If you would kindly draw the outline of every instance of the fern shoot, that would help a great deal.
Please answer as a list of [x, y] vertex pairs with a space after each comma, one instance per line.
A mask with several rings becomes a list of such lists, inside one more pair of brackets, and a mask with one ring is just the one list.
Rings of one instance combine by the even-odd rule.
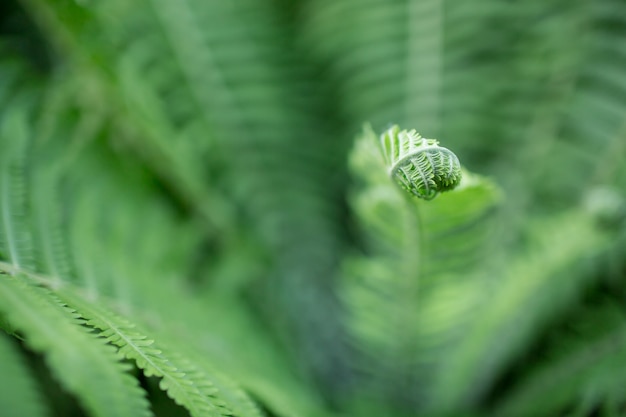
[[427, 200], [432, 200], [441, 192], [451, 190], [460, 184], [461, 178], [461, 167], [458, 157], [450, 150], [440, 146], [438, 140], [422, 138], [415, 130], [400, 130], [399, 126], [395, 125], [381, 135], [381, 144], [390, 177], [396, 180], [400, 186], [415, 196]]

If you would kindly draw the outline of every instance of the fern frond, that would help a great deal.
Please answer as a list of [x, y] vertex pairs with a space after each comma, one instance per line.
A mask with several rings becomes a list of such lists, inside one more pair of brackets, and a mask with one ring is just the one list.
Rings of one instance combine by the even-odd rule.
[[396, 125], [387, 130], [381, 137], [381, 144], [388, 168], [389, 174], [392, 178], [396, 179], [403, 188], [416, 196], [430, 201], [440, 192], [450, 190], [456, 187], [461, 182], [461, 167], [457, 156], [449, 150], [438, 145], [438, 140], [422, 138], [415, 130], [410, 131], [402, 130]]
[[[247, 307], [243, 304], [228, 308], [207, 309], [206, 301], [193, 300], [166, 288], [157, 299], [154, 290], [142, 304], [143, 312], [135, 315], [135, 321], [131, 322], [111, 311], [103, 300], [90, 300], [83, 295], [84, 291], [65, 283], [59, 285], [57, 279], [28, 273], [27, 280], [54, 288], [54, 293], [72, 307], [72, 311], [81, 317], [96, 317], [87, 325], [109, 330], [101, 333], [112, 344], [120, 347], [120, 352], [133, 361], [148, 375], [160, 376], [159, 371], [164, 373], [162, 389], [167, 392], [172, 391], [177, 398], [187, 401], [183, 406], [191, 405], [193, 412], [205, 409], [208, 401], [213, 405], [208, 415], [229, 410], [236, 416], [258, 416], [263, 415], [248, 395], [230, 380], [230, 376], [236, 377], [248, 391], [279, 415], [296, 417], [325, 416], [319, 405], [320, 400], [311, 394], [303, 383], [290, 374], [282, 356], [276, 352], [276, 347], [262, 334], [258, 334], [258, 324], [245, 315], [239, 318]], [[157, 337], [148, 337], [149, 332], [139, 329], [138, 322], [154, 324], [155, 318], [160, 324]], [[189, 317], [222, 316], [223, 320], [214, 322], [209, 333], [204, 320], [189, 320]], [[163, 317], [159, 317], [163, 310], [163, 305], [178, 306]], [[209, 302], [215, 305], [225, 301], [217, 299]], [[198, 389], [203, 397], [198, 398]], [[1, 265], [5, 270], [9, 265]]]
[[[261, 415], [257, 412], [252, 414], [249, 405], [244, 414], [234, 413], [234, 410], [239, 408], [238, 400], [250, 401], [244, 393], [233, 386], [229, 387], [221, 382], [215, 383], [215, 378], [209, 373], [204, 372], [192, 363], [170, 349], [164, 349], [143, 331], [138, 330], [136, 326], [103, 306], [99, 302], [87, 301], [69, 288], [65, 287], [57, 290], [57, 294], [86, 320], [86, 325], [94, 327], [102, 331], [101, 336], [110, 343], [118, 347], [121, 355], [134, 361], [146, 376], [155, 376], [161, 378], [160, 387], [178, 404], [188, 409], [192, 416], [225, 416], [232, 415], [256, 417]], [[218, 384], [223, 389], [230, 389], [230, 393], [223, 393], [217, 388]], [[226, 395], [237, 402], [231, 403], [226, 401]]]
[[208, 376], [207, 379], [211, 381], [219, 396], [224, 402], [226, 407], [231, 410], [234, 416], [242, 416], [261, 417], [265, 416], [253, 398], [236, 383], [224, 373], [217, 370], [216, 366], [204, 355], [200, 354], [200, 350], [186, 349], [182, 348], [179, 352], [194, 363], [195, 368], [199, 370], [199, 374]]
[[32, 187], [30, 195], [34, 227], [33, 234], [37, 252], [36, 257], [39, 271], [46, 273], [52, 276], [69, 278], [71, 277], [66, 236], [63, 232], [63, 220], [58, 199], [58, 192], [57, 185], [58, 173], [53, 169], [37, 170], [36, 175], [42, 175], [39, 179], [32, 182]]
[[83, 157], [91, 142], [95, 141], [103, 128], [103, 114], [99, 112], [82, 113], [75, 96], [77, 87], [57, 74], [46, 85], [40, 102], [41, 110], [36, 114], [37, 120], [32, 130], [33, 140], [29, 147], [30, 167], [28, 189], [29, 211], [32, 223], [36, 270], [41, 273], [66, 281], [78, 279], [74, 268], [70, 244], [69, 228], [70, 220], [68, 210], [74, 203], [76, 195], [70, 180], [77, 165], [74, 160]]
[[453, 348], [443, 366], [440, 379], [435, 388], [436, 404], [446, 409], [460, 409], [476, 402], [491, 386], [499, 373], [535, 335], [539, 328], [579, 294], [594, 276], [587, 273], [586, 266], [607, 249], [608, 236], [596, 226], [594, 219], [579, 210], [533, 224], [528, 247], [506, 265], [506, 269], [496, 281], [485, 281], [484, 286], [474, 290], [482, 293], [480, 307], [466, 325], [465, 335]]
[[[9, 97], [2, 97], [1, 104], [4, 109], [0, 117], [0, 144], [2, 148], [0, 155], [0, 255], [13, 264], [15, 268], [31, 266], [33, 261], [33, 250], [26, 209], [27, 201], [25, 194], [27, 147], [31, 137], [29, 130], [32, 114], [33, 92], [16, 85], [9, 84], [6, 93]], [[18, 65], [9, 66], [3, 60], [0, 64], [0, 78], [7, 77], [7, 81], [12, 79], [20, 69]]]
[[[289, 417], [316, 417], [328, 416], [320, 396], [302, 376], [294, 371], [295, 367], [283, 348], [265, 331], [263, 322], [258, 318], [258, 313], [240, 299], [222, 294], [215, 294], [197, 298], [179, 288], [165, 288], [159, 293], [152, 291], [148, 299], [143, 300], [141, 307], [135, 307], [134, 321], [153, 330], [154, 338], [160, 347], [166, 346], [168, 352], [173, 352], [191, 360], [195, 366], [213, 382], [235, 413], [252, 413], [245, 401], [233, 401], [238, 395], [239, 390], [230, 389], [230, 379], [234, 381], [273, 414]], [[208, 328], [206, 317], [219, 317], [219, 320], [211, 320]], [[177, 306], [173, 309], [163, 309], [163, 305]]]
[[[228, 387], [230, 377], [255, 399], [273, 414], [288, 417], [329, 417], [321, 397], [299, 373], [294, 372], [297, 366], [266, 330], [256, 311], [240, 298], [218, 293], [210, 293], [201, 298], [194, 298], [189, 294], [165, 289], [157, 299], [154, 292], [150, 302], [136, 318], [153, 330], [159, 345], [177, 346], [176, 352], [193, 361], [194, 365], [211, 375], [217, 388], [223, 383]], [[235, 411], [245, 410], [245, 403], [229, 402]], [[237, 392], [229, 389], [222, 392], [230, 398], [237, 396]], [[175, 309], [164, 312], [162, 305], [176, 305]], [[208, 328], [206, 317], [220, 317], [219, 321], [212, 319]], [[227, 375], [226, 381], [221, 382], [220, 375]], [[158, 329], [153, 326], [155, 321], [159, 323]]]
[[[337, 181], [342, 165], [345, 144], [329, 133], [316, 102], [317, 93], [311, 92], [291, 38], [277, 22], [280, 10], [248, 0], [232, 6], [213, 1], [186, 0], [174, 6], [170, 2], [141, 0], [136, 2], [116, 1], [95, 4], [87, 8], [71, 3], [26, 1], [27, 5], [46, 32], [59, 39], [60, 50], [77, 59], [71, 61], [100, 97], [95, 103], [105, 102], [111, 110], [122, 135], [191, 210], [207, 218], [217, 247], [228, 249], [228, 238], [240, 222], [220, 191], [225, 187], [254, 227], [247, 226], [278, 261], [271, 276], [280, 282], [268, 282], [263, 293], [274, 297], [271, 302], [262, 304], [279, 308], [267, 313], [269, 317], [283, 316], [286, 326], [278, 326], [285, 340], [295, 337], [298, 343], [287, 343], [305, 357], [315, 357], [314, 373], [325, 373], [323, 385], [336, 381], [335, 374], [348, 356], [341, 327], [333, 318], [342, 313], [332, 291], [331, 277], [336, 270], [343, 240], [335, 231], [342, 228], [341, 181]], [[333, 346], [332, 360], [321, 353], [310, 329], [314, 327], [326, 346]], [[85, 37], [91, 39], [89, 44], [75, 41]], [[118, 16], [124, 16], [125, 24], [119, 25]]]
[[[93, 296], [104, 295], [115, 298], [125, 312], [131, 314], [136, 309], [140, 311], [148, 304], [153, 309], [152, 299], [175, 288], [179, 290], [189, 283], [181, 278], [198, 244], [204, 237], [204, 228], [198, 228], [195, 221], [181, 219], [168, 200], [164, 198], [143, 170], [125, 161], [121, 161], [99, 142], [85, 148], [63, 177], [68, 195], [65, 200], [65, 210], [69, 221], [66, 227], [76, 277], [75, 282]], [[85, 173], [80, 177], [71, 174], [76, 171]], [[172, 241], [178, 242], [175, 246], [170, 245]], [[101, 237], [94, 240], [93, 235]]]
[[[214, 401], [218, 410], [225, 411], [225, 406], [237, 416], [259, 416], [259, 410], [249, 396], [232, 382], [230, 376], [278, 415], [297, 417], [327, 416], [320, 407], [321, 400], [315, 396], [305, 384], [289, 372], [285, 359], [266, 335], [259, 331], [259, 323], [245, 312], [248, 306], [221, 298], [198, 300], [166, 288], [160, 294], [153, 290], [141, 304], [134, 306], [136, 314], [132, 322], [112, 312], [102, 300], [90, 300], [84, 296], [82, 291], [67, 283], [54, 288], [55, 293], [62, 299], [88, 317], [96, 317], [90, 324], [99, 329], [110, 325], [109, 330], [102, 333], [112, 344], [121, 347], [120, 351], [147, 373], [152, 368], [151, 359], [158, 365], [167, 364], [162, 370], [176, 381], [185, 380], [186, 384], [177, 385], [171, 388], [182, 387], [194, 392], [199, 388], [210, 398], [204, 398], [202, 403], [194, 402], [196, 409], [209, 400]], [[161, 325], [155, 337], [147, 336], [150, 332], [139, 329], [144, 322], [154, 327], [155, 320]], [[222, 320], [212, 322], [211, 329], [207, 331], [205, 320], [193, 320], [188, 318], [222, 316]], [[48, 277], [29, 275], [33, 279], [47, 286], [54, 285], [55, 280]], [[163, 305], [177, 306], [163, 317]], [[171, 366], [189, 373], [182, 376], [171, 370]], [[197, 394], [188, 393], [193, 401]], [[129, 345], [122, 347], [126, 340], [130, 340]], [[157, 370], [149, 375], [159, 376]], [[207, 309], [207, 302], [213, 307]]]
[[[589, 415], [596, 409], [612, 404], [622, 404], [626, 399], [623, 388], [626, 383], [626, 377], [623, 370], [626, 365], [626, 331], [624, 314], [620, 307], [606, 302], [595, 306], [570, 324], [567, 333], [557, 333], [550, 347], [553, 352], [539, 362], [504, 398], [497, 402], [494, 414], [500, 416], [556, 415], [566, 409], [575, 410], [576, 415]], [[595, 325], [597, 321], [602, 321], [602, 326]]]
[[[480, 1], [469, 4], [440, 0], [418, 1], [411, 0], [369, 1], [365, 7], [361, 1], [344, 1], [340, 4], [326, 0], [316, 0], [308, 3], [304, 32], [307, 45], [330, 69], [330, 76], [338, 85], [345, 113], [349, 116], [352, 128], [368, 119], [377, 130], [382, 130], [391, 119], [404, 126], [420, 126], [420, 132], [437, 137], [445, 137], [450, 146], [461, 151], [472, 149], [485, 133], [483, 120], [493, 119], [484, 111], [492, 108], [494, 96], [507, 84], [505, 76], [509, 49], [505, 44], [492, 41], [507, 34], [499, 25], [504, 21], [510, 23], [514, 21], [516, 6], [502, 7], [492, 1]], [[489, 56], [488, 62], [479, 58], [485, 55]]]
[[567, 105], [562, 107], [561, 113], [560, 132], [549, 146], [545, 145], [543, 157], [555, 164], [541, 164], [541, 170], [536, 173], [541, 198], [553, 198], [562, 204], [585, 195], [589, 187], [614, 184], [621, 188], [623, 183], [626, 128], [623, 117], [626, 112], [626, 85], [622, 76], [626, 58], [622, 42], [626, 33], [622, 1], [607, 0], [592, 4], [580, 11], [581, 26], [587, 31], [582, 46], [578, 45], [573, 49], [581, 55], [578, 61], [575, 83], [567, 98]]
[[[182, 292], [181, 269], [185, 267], [202, 231], [195, 224], [182, 221], [140, 168], [123, 161], [101, 142], [101, 124], [85, 115], [75, 119], [80, 110], [72, 108], [70, 98], [50, 97], [51, 102], [46, 102], [47, 116], [56, 115], [54, 121], [43, 119], [35, 126], [36, 138], [27, 151], [32, 162], [26, 194], [35, 207], [31, 207], [34, 232], [38, 272], [58, 271], [45, 282], [54, 289], [63, 288], [62, 282], [74, 281], [93, 297], [104, 294], [114, 297], [123, 310], [159, 317], [165, 304], [182, 313], [190, 295]], [[208, 409], [209, 395], [214, 395], [211, 380], [228, 399], [232, 412], [238, 415], [259, 415], [259, 411], [247, 395], [211, 369], [206, 357], [201, 367], [180, 358], [183, 351], [175, 337], [168, 348], [167, 361], [175, 361], [176, 369], [164, 368], [174, 379], [163, 377], [162, 386], [189, 407], [197, 415], [230, 412], [214, 399], [212, 409]], [[271, 407], [298, 410], [301, 406], [290, 400], [271, 382], [263, 381], [251, 385], [262, 385]], [[182, 322], [195, 318], [201, 326], [195, 328], [198, 335], [206, 333], [205, 322], [206, 311], [201, 308], [188, 315], [175, 315]], [[67, 249], [54, 237], [66, 231]], [[64, 275], [63, 262], [68, 260], [72, 276]], [[313, 415], [308, 412], [285, 411], [285, 415]], [[229, 366], [220, 366], [220, 372], [230, 375]], [[188, 343], [197, 343], [197, 337], [192, 337]], [[55, 113], [55, 106], [60, 106], [60, 111]], [[277, 368], [284, 365], [277, 360]], [[53, 103], [57, 99], [64, 103]]]
[[[47, 3], [25, 1], [26, 6], [42, 28], [50, 34], [52, 40], [62, 53], [66, 54], [78, 69], [73, 77], [79, 87], [87, 86], [90, 95], [100, 97], [96, 100], [82, 100], [82, 105], [91, 111], [104, 112], [113, 118], [120, 136], [139, 149], [139, 153], [177, 196], [183, 205], [204, 218], [206, 227], [214, 232], [229, 222], [217, 190], [208, 190], [203, 180], [206, 161], [196, 157], [205, 153], [200, 147], [208, 143], [206, 125], [199, 126], [191, 118], [193, 108], [185, 112], [184, 125], [180, 130], [170, 119], [170, 109], [187, 108], [189, 103], [196, 102], [185, 97], [176, 101], [187, 105], [166, 107], [159, 96], [163, 89], [180, 92], [180, 80], [172, 80], [169, 64], [179, 62], [175, 60], [163, 60], [167, 72], [163, 74], [164, 67], [154, 64], [155, 57], [162, 58], [164, 54], [163, 47], [169, 44], [158, 36], [159, 30], [154, 27], [154, 17], [144, 2], [106, 3], [93, 8], [85, 8], [77, 4], [53, 2]], [[124, 13], [128, 23], [120, 27], [117, 23], [118, 13]], [[95, 32], [109, 33], [107, 39], [89, 36]], [[86, 37], [90, 39], [89, 43], [74, 41]], [[193, 139], [195, 147], [184, 143]], [[138, 36], [136, 32], [147, 32], [146, 36]], [[103, 107], [100, 103], [110, 103]]]
[[128, 366], [120, 362], [120, 358], [112, 348], [82, 327], [77, 315], [73, 310], [69, 309], [50, 292], [27, 283], [28, 277], [18, 274], [16, 276], [4, 275], [0, 276], [0, 311], [7, 316], [10, 323], [24, 336], [26, 345], [43, 355], [54, 376], [65, 388], [76, 396], [80, 402], [91, 415], [100, 417], [127, 416], [152, 416], [143, 391], [128, 373]]
[[463, 325], [471, 311], [476, 308], [477, 295], [471, 291], [474, 279], [490, 265], [484, 259], [488, 253], [492, 225], [489, 221], [500, 198], [498, 190], [488, 180], [465, 173], [459, 186], [428, 203], [408, 198], [407, 192], [396, 188], [389, 177], [373, 133], [367, 132], [356, 142], [350, 162], [356, 180], [360, 185], [352, 197], [351, 202], [366, 238], [368, 257], [358, 256], [347, 262], [342, 290], [351, 314], [349, 325], [364, 357], [358, 365], [376, 381], [370, 389], [383, 396], [382, 401], [396, 410], [412, 410], [430, 401], [430, 382], [444, 363], [445, 355], [441, 355], [441, 362], [434, 362], [435, 352], [446, 351], [463, 332]]
[[41, 393], [38, 388], [34, 376], [25, 362], [25, 359], [7, 335], [0, 331], [0, 369], [2, 369], [2, 378], [0, 378], [0, 410], [10, 411], [11, 415], [19, 416], [38, 417], [44, 417], [50, 415], [44, 403]]

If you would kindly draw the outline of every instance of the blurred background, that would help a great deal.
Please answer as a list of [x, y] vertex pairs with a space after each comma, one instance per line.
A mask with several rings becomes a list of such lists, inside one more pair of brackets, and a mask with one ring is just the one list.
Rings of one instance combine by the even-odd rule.
[[[32, 255], [22, 266], [113, 300], [119, 312], [154, 329], [164, 339], [189, 345], [250, 393], [267, 416], [626, 416], [626, 2], [619, 0], [301, 0], [2, 0], [0, 7], [0, 150], [3, 178], [19, 177], [20, 186], [1, 197], [3, 209], [18, 212]], [[481, 177], [472, 190], [415, 203], [371, 191], [379, 171], [375, 161], [352, 148], [366, 123], [379, 133], [393, 123], [439, 140], [456, 153], [465, 168]], [[83, 415], [71, 396], [59, 391], [38, 358], [22, 346], [54, 415]], [[144, 384], [157, 416], [187, 415], [148, 381]], [[417, 204], [422, 223], [410, 220]]]

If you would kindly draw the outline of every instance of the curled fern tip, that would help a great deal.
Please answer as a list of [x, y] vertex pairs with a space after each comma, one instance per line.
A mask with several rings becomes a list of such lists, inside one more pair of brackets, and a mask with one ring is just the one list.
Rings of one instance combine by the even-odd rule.
[[451, 190], [458, 186], [461, 180], [461, 165], [456, 155], [448, 149], [440, 146], [438, 140], [422, 138], [415, 130], [400, 130], [399, 126], [395, 125], [381, 135], [381, 145], [390, 177], [396, 181], [403, 188], [415, 196], [427, 200], [431, 200], [441, 192]]

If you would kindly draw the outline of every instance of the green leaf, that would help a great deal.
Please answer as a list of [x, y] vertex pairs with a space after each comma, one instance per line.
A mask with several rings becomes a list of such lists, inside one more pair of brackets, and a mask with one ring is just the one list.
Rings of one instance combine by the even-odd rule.
[[2, 378], [0, 378], [0, 410], [10, 410], [11, 414], [15, 416], [42, 417], [49, 415], [33, 374], [27, 365], [24, 356], [6, 334], [0, 332], [0, 369], [2, 369]]
[[119, 353], [126, 358], [133, 360], [146, 376], [155, 376], [161, 378], [160, 386], [176, 403], [185, 407], [193, 417], [210, 416], [225, 416], [232, 415], [244, 417], [260, 417], [259, 410], [253, 407], [250, 399], [233, 384], [224, 383], [225, 379], [207, 372], [172, 349], [165, 349], [133, 324], [105, 307], [98, 301], [88, 301], [66, 286], [56, 291], [61, 298], [77, 311], [80, 316], [86, 320], [86, 325], [101, 330], [100, 336], [119, 348]]
[[112, 347], [108, 346], [85, 328], [77, 318], [77, 314], [62, 303], [50, 291], [28, 284], [26, 275], [18, 274], [16, 276], [0, 275], [0, 311], [6, 315], [10, 323], [23, 335], [27, 346], [43, 355], [55, 378], [70, 392], [74, 394], [90, 415], [97, 417], [130, 416], [151, 416], [144, 392], [138, 385], [137, 381], [128, 374], [129, 367], [121, 362], [120, 357]]
[[[624, 314], [620, 306], [605, 301], [595, 305], [575, 322], [570, 324], [577, 332], [568, 331], [555, 334], [550, 348], [551, 352], [530, 369], [527, 373], [505, 397], [498, 400], [493, 414], [500, 416], [557, 415], [560, 411], [574, 405], [577, 415], [588, 415], [604, 404], [621, 404], [626, 398], [623, 388], [626, 383], [626, 376], [623, 370], [626, 365], [626, 328], [624, 324]], [[601, 319], [602, 326], [595, 325]]]
[[547, 321], [578, 296], [594, 276], [588, 273], [594, 258], [607, 249], [608, 236], [596, 226], [593, 218], [582, 212], [574, 211], [530, 224], [527, 247], [502, 265], [502, 272], [496, 274], [497, 280], [484, 280], [482, 286], [475, 285], [480, 305], [466, 325], [465, 334], [450, 351], [441, 373], [441, 377], [435, 387], [437, 405], [445, 409], [458, 409], [474, 403], [486, 392], [507, 363], [514, 359]]
[[[450, 348], [453, 341], [463, 334], [466, 318], [475, 306], [478, 296], [472, 289], [474, 277], [488, 269], [490, 263], [485, 261], [489, 254], [493, 228], [492, 222], [500, 197], [498, 189], [487, 179], [464, 172], [460, 185], [431, 201], [420, 201], [396, 186], [388, 176], [373, 132], [367, 131], [355, 144], [350, 162], [357, 186], [350, 199], [367, 243], [365, 250], [368, 256], [356, 256], [346, 262], [343, 293], [350, 310], [349, 326], [365, 358], [357, 365], [373, 375], [373, 389], [390, 403], [413, 409], [430, 401], [428, 382], [436, 376], [436, 371], [447, 361], [446, 356], [436, 354]], [[406, 381], [418, 381], [419, 391], [405, 390]]]
[[[31, 96], [26, 92], [20, 89], [13, 100], [0, 102], [5, 109], [0, 116], [0, 145], [2, 149], [0, 153], [0, 255], [10, 262], [16, 269], [26, 266], [31, 266], [33, 261], [33, 250], [26, 209], [27, 205], [25, 193], [27, 147], [31, 134], [29, 125], [32, 114]], [[0, 66], [0, 77], [6, 74]]]

